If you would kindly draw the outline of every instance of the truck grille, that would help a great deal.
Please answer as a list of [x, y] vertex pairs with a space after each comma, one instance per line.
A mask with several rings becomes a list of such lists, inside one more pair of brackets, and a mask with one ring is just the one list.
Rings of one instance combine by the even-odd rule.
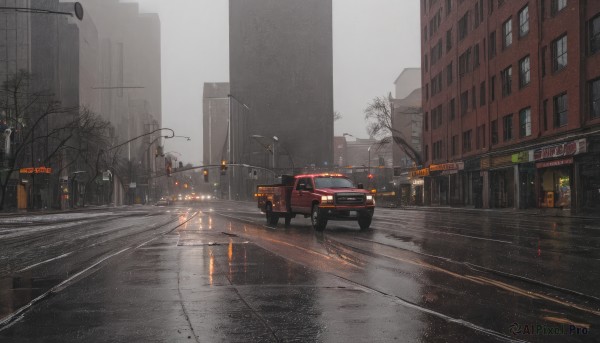
[[361, 205], [365, 203], [365, 195], [361, 193], [337, 193], [335, 196], [335, 204], [338, 205]]

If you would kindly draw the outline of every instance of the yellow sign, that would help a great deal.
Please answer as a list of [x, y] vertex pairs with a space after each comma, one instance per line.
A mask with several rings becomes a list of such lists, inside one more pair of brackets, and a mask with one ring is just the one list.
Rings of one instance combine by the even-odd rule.
[[438, 171], [455, 170], [459, 169], [456, 163], [447, 163], [445, 164], [431, 165], [429, 169], [431, 170], [429, 171]]
[[421, 177], [428, 176], [430, 175], [430, 171], [429, 168], [425, 168], [415, 171], [411, 171], [410, 173], [410, 177]]

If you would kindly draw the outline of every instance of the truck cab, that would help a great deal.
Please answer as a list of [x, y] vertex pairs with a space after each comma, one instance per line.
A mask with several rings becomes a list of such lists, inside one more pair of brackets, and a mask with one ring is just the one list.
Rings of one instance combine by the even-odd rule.
[[295, 176], [286, 183], [279, 185], [258, 186], [257, 191], [258, 205], [266, 214], [269, 225], [276, 224], [279, 217], [285, 217], [287, 226], [296, 215], [301, 215], [311, 218], [312, 226], [318, 231], [324, 230], [329, 220], [343, 220], [358, 221], [361, 230], [365, 230], [370, 227], [375, 205], [373, 196], [342, 174], [320, 173], [322, 174], [305, 174]]

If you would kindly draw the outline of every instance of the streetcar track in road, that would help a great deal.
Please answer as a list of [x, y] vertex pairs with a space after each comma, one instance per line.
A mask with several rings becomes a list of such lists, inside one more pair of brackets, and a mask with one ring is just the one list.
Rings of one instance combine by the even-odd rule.
[[[8, 328], [18, 321], [24, 318], [25, 313], [36, 304], [47, 298], [49, 296], [60, 292], [69, 286], [79, 281], [101, 269], [104, 267], [103, 263], [112, 258], [118, 256], [127, 251], [132, 250], [134, 251], [139, 248], [155, 240], [172, 232], [178, 228], [186, 224], [194, 218], [200, 212], [195, 212], [182, 223], [177, 223], [174, 228], [168, 231], [156, 234], [152, 234], [153, 238], [147, 240], [140, 244], [136, 243], [128, 246], [120, 251], [104, 256], [89, 266], [69, 277], [32, 300], [27, 304], [17, 309], [12, 313], [5, 317], [0, 319], [0, 332]], [[153, 230], [155, 230], [168, 225], [171, 221], [170, 222], [154, 228]], [[141, 232], [133, 233], [130, 235], [138, 234]]]
[[478, 325], [462, 319], [455, 318], [419, 305], [395, 295], [390, 294], [378, 289], [333, 273], [328, 273], [333, 276], [345, 281], [346, 282], [352, 284], [357, 288], [362, 289], [365, 293], [370, 293], [374, 292], [391, 300], [395, 303], [442, 319], [447, 322], [457, 324], [475, 331], [486, 334], [501, 340], [508, 342], [525, 342], [527, 341], [518, 340], [496, 331]]
[[[406, 263], [430, 270], [438, 272], [460, 279], [472, 282], [481, 285], [486, 285], [500, 289], [532, 299], [541, 299], [563, 306], [572, 308], [598, 316], [600, 316], [600, 311], [580, 305], [569, 302], [537, 292], [531, 291], [496, 280], [481, 276], [469, 275], [460, 274], [431, 264], [420, 259], [399, 257], [386, 254], [382, 252], [368, 251], [359, 247], [353, 246], [328, 237], [328, 239], [334, 241], [338, 244], [343, 245], [353, 250], [358, 253], [373, 257], [384, 257], [391, 260]], [[407, 250], [370, 240], [365, 240], [371, 243], [375, 243], [381, 245], [394, 249], [399, 249], [413, 253], [412, 251]], [[580, 295], [581, 293], [573, 291], [569, 291], [573, 295]], [[447, 261], [462, 264], [445, 258], [441, 258]], [[552, 288], [560, 290], [559, 286]], [[596, 300], [594, 297], [586, 296], [589, 298]], [[425, 255], [429, 257], [436, 257], [432, 256]]]

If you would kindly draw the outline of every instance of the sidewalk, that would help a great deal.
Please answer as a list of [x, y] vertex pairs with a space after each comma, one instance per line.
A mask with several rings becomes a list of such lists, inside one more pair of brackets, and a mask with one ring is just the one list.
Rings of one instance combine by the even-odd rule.
[[542, 209], [538, 208], [532, 209], [516, 209], [512, 208], [496, 209], [484, 209], [468, 207], [438, 206], [405, 206], [391, 207], [381, 206], [380, 208], [396, 209], [401, 210], [412, 210], [437, 212], [456, 213], [476, 213], [505, 214], [516, 214], [534, 216], [559, 217], [585, 219], [600, 219], [600, 213], [597, 214], [593, 213], [584, 213], [572, 214], [570, 210], [556, 209]]
[[49, 215], [56, 214], [73, 213], [91, 211], [98, 211], [102, 210], [122, 208], [123, 206], [94, 205], [93, 205], [78, 208], [62, 210], [52, 209], [21, 210], [8, 211], [4, 211], [0, 212], [0, 218], [7, 217], [16, 217], [32, 215]]

